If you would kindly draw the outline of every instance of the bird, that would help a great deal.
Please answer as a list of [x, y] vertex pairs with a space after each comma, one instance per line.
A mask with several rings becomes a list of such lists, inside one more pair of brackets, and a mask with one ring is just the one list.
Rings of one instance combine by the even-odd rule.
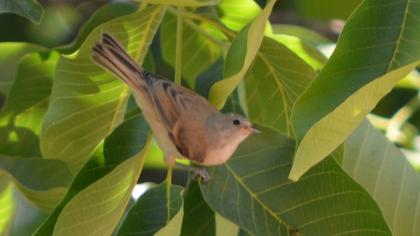
[[129, 86], [137, 104], [142, 111], [144, 117], [153, 132], [158, 145], [164, 153], [164, 159], [168, 167], [178, 165], [176, 158], [185, 158], [191, 161], [196, 167], [191, 167], [195, 174], [205, 182], [209, 181], [210, 177], [205, 167], [221, 165], [231, 157], [239, 145], [250, 135], [259, 131], [253, 127], [251, 122], [243, 116], [238, 114], [225, 114], [220, 112], [203, 97], [191, 90], [175, 83], [163, 77], [147, 72], [130, 57], [121, 44], [112, 36], [108, 33], [102, 32], [100, 42], [96, 42], [93, 47], [91, 57], [94, 62], [120, 79]]

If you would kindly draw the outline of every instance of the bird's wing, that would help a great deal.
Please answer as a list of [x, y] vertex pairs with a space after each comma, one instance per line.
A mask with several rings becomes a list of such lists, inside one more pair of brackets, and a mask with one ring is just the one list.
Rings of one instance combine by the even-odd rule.
[[207, 116], [217, 110], [211, 105], [201, 96], [187, 89], [176, 85], [169, 81], [161, 79], [157, 79], [152, 82], [149, 88], [150, 93], [152, 97], [157, 111], [160, 115], [168, 130], [173, 131], [180, 117], [183, 117], [190, 121], [194, 120], [195, 123], [203, 124]]
[[199, 164], [204, 162], [205, 160], [208, 147], [207, 139], [205, 129], [197, 123], [191, 123], [189, 120], [182, 117], [176, 123], [173, 130], [168, 134], [170, 138], [175, 145], [179, 152], [188, 159], [194, 162]]

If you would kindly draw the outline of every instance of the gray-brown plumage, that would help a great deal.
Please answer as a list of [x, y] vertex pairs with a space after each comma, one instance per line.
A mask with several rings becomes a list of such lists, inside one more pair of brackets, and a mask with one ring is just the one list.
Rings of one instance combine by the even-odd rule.
[[232, 154], [243, 140], [254, 131], [250, 122], [240, 115], [232, 114], [223, 114], [218, 111], [202, 97], [194, 92], [147, 72], [140, 68], [115, 39], [108, 34], [104, 33], [101, 38], [101, 42], [96, 44], [93, 49], [93, 60], [114, 74], [130, 86], [137, 103], [142, 110], [145, 118], [151, 127], [156, 137], [158, 143], [165, 153], [165, 159], [169, 165], [175, 164], [175, 157], [183, 156], [200, 165], [216, 165], [224, 163]]

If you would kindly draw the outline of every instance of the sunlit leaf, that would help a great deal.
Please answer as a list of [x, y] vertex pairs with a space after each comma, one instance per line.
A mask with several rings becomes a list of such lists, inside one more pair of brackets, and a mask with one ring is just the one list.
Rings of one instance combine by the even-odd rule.
[[331, 41], [326, 38], [318, 33], [316, 32], [300, 26], [295, 25], [281, 24], [272, 24], [272, 29], [274, 34], [279, 35], [287, 35], [296, 37], [316, 47], [323, 44], [331, 43]]
[[408, 160], [404, 157], [403, 153], [389, 141], [367, 121], [365, 119], [347, 140], [344, 144], [343, 167], [345, 171], [365, 188], [375, 200], [379, 206], [390, 228], [394, 235], [420, 235], [420, 173], [416, 172]]
[[0, 235], [8, 235], [10, 231], [11, 225], [12, 220], [15, 212], [15, 205], [13, 199], [13, 187], [12, 185], [5, 176], [3, 176], [0, 171], [0, 227]]
[[57, 66], [57, 72], [52, 92], [50, 105], [43, 124], [43, 130], [41, 138], [41, 149], [44, 157], [63, 160], [69, 165], [73, 173], [77, 172], [86, 162], [90, 155], [103, 138], [107, 136], [122, 120], [129, 91], [128, 87], [108, 72], [92, 62], [90, 58], [93, 43], [99, 39], [101, 32], [107, 32], [112, 34], [124, 44], [130, 54], [134, 56], [135, 60], [141, 64], [159, 25], [165, 10], [163, 6], [151, 6], [132, 14], [114, 19], [96, 28], [90, 34], [77, 53], [67, 56], [61, 56]]
[[144, 161], [150, 142], [147, 138], [149, 130], [148, 126], [142, 116], [136, 116], [129, 119], [115, 129], [115, 130], [105, 141], [103, 149], [98, 151], [87, 163], [81, 170], [75, 178], [64, 198], [47, 219], [37, 230], [36, 235], [54, 235], [71, 234], [84, 235], [98, 233], [106, 235], [111, 234], [124, 213], [124, 210], [131, 196], [132, 189], [136, 183], [142, 169]]
[[[170, 193], [167, 192], [167, 183], [165, 182], [156, 187], [150, 189], [140, 197], [134, 206], [129, 211], [117, 235], [153, 235], [167, 225], [179, 211], [182, 211], [183, 200], [181, 194], [183, 188], [179, 186], [173, 185], [170, 186]], [[181, 224], [180, 222], [178, 226], [180, 228]], [[177, 235], [175, 234], [166, 234], [169, 235]]]
[[277, 1], [273, 0], [268, 2], [263, 11], [250, 23], [239, 32], [234, 39], [229, 49], [225, 64], [224, 77], [225, 79], [214, 84], [211, 89], [209, 97], [210, 102], [220, 109], [223, 107], [228, 97], [238, 85], [245, 75], [254, 59], [257, 53], [264, 36], [264, 31], [267, 20], [271, 12], [273, 5]]
[[311, 44], [304, 40], [297, 37], [288, 35], [280, 34], [274, 34], [270, 36], [288, 48], [308, 64], [316, 71], [321, 69], [327, 61], [327, 59], [323, 53]]
[[209, 205], [223, 216], [232, 221], [248, 232], [255, 235], [289, 235], [293, 232], [297, 232], [303, 235], [342, 235], [357, 232], [364, 235], [391, 235], [379, 208], [367, 192], [343, 171], [333, 158], [326, 159], [302, 177], [299, 182], [293, 182], [288, 179], [288, 174], [292, 164], [294, 148], [294, 142], [286, 137], [264, 128], [262, 133], [248, 138], [229, 161], [222, 166], [209, 168], [211, 179], [208, 183], [200, 185], [204, 197]]
[[299, 142], [295, 157], [295, 161], [290, 176], [295, 181], [309, 169], [328, 155], [347, 138], [365, 116], [394, 85], [420, 63], [420, 45], [418, 41], [420, 34], [420, 19], [419, 0], [396, 1], [390, 0], [382, 1], [366, 0], [360, 5], [347, 22], [337, 44], [337, 48], [319, 75], [297, 101], [293, 110], [292, 119], [294, 130]]
[[40, 23], [41, 20], [44, 12], [43, 7], [35, 0], [4, 0], [0, 1], [0, 14], [9, 12], [10, 13], [14, 13], [24, 17], [30, 20], [34, 23]]
[[220, 4], [217, 6], [219, 10], [220, 14], [220, 21], [224, 23], [227, 27], [233, 30], [238, 31], [242, 29], [246, 25], [252, 21], [261, 11], [261, 9], [255, 1], [251, 0], [221, 0]]
[[263, 41], [254, 61], [244, 79], [248, 114], [252, 121], [271, 127], [289, 136], [292, 136], [292, 127], [290, 115], [292, 107], [297, 97], [302, 93], [309, 83], [316, 75], [315, 71], [292, 51], [285, 46], [272, 39], [265, 37]]
[[216, 213], [215, 215], [216, 227], [216, 236], [233, 235], [237, 235], [239, 231], [239, 227], [235, 224], [223, 217], [219, 214]]

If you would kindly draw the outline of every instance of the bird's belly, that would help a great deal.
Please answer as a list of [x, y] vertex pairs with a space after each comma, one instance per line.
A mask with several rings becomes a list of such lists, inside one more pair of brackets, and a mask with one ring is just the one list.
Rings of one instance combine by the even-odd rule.
[[213, 149], [208, 151], [204, 162], [199, 164], [202, 164], [200, 165], [211, 166], [220, 165], [225, 163], [232, 155], [236, 149], [236, 146], [232, 145], [226, 145], [220, 148], [215, 148]]
[[168, 136], [168, 132], [165, 126], [161, 122], [155, 113], [154, 108], [150, 106], [150, 102], [147, 102], [146, 97], [140, 97], [138, 94], [135, 98], [137, 103], [142, 110], [145, 119], [149, 125], [154, 134], [154, 136], [160, 148], [161, 148], [165, 155], [169, 155], [177, 157], [182, 155], [177, 151], [175, 146]]

